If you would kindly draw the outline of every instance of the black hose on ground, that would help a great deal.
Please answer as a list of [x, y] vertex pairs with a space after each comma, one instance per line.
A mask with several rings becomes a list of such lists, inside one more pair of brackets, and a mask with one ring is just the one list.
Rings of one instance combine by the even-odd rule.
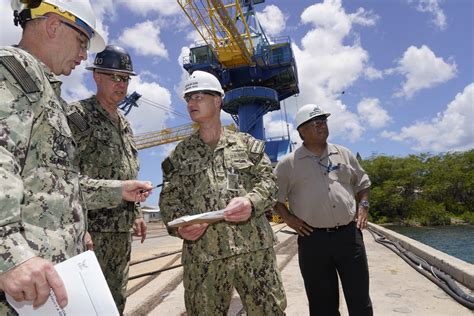
[[[432, 265], [425, 260], [408, 251], [401, 246], [398, 242], [394, 242], [387, 239], [381, 233], [370, 227], [368, 227], [369, 232], [371, 233], [375, 241], [385, 246], [393, 251], [398, 255], [412, 267], [437, 285], [458, 302], [467, 308], [474, 310], [474, 297], [467, 294], [455, 283], [451, 276]], [[379, 237], [375, 237], [376, 234]]]

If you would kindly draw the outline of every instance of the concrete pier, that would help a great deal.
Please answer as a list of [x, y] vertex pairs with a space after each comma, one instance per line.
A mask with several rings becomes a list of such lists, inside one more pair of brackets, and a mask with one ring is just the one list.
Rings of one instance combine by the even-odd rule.
[[[374, 309], [374, 315], [399, 315], [403, 314], [414, 315], [451, 315], [455, 316], [474, 315], [473, 311], [462, 306], [437, 286], [410, 266], [393, 252], [384, 246], [376, 242], [370, 232], [365, 230], [364, 235], [370, 270], [370, 291]], [[162, 273], [155, 279], [128, 297], [125, 315], [164, 315], [168, 316], [185, 315], [182, 280], [182, 268], [176, 268]], [[279, 266], [281, 270], [288, 302], [286, 313], [291, 316], [309, 315], [307, 299], [305, 293], [303, 281], [300, 274], [298, 263], [296, 236], [287, 233], [290, 229], [281, 224], [273, 228], [278, 231], [277, 236], [280, 242], [276, 249]], [[133, 260], [148, 257], [154, 254], [173, 251], [180, 248], [181, 240], [167, 235], [163, 233], [160, 238], [150, 238], [142, 245], [134, 241], [132, 253]], [[470, 280], [474, 274], [474, 266], [445, 254], [441, 252], [443, 261], [454, 269], [461, 279]], [[241, 315], [242, 307], [239, 296], [235, 292], [228, 315]], [[440, 256], [439, 251], [423, 245], [423, 251], [430, 255]], [[341, 291], [340, 315], [348, 315], [343, 296]], [[473, 295], [472, 289], [462, 286], [466, 293]], [[179, 254], [174, 257], [170, 256], [167, 260], [173, 259], [179, 263]], [[405, 243], [411, 243], [412, 239], [402, 236]], [[137, 281], [131, 281], [128, 288], [137, 285]], [[131, 274], [137, 273], [132, 266]], [[384, 230], [378, 226], [373, 226], [377, 229]], [[393, 234], [392, 238], [400, 237]], [[160, 263], [155, 263], [159, 269]], [[464, 282], [469, 285], [469, 281]]]

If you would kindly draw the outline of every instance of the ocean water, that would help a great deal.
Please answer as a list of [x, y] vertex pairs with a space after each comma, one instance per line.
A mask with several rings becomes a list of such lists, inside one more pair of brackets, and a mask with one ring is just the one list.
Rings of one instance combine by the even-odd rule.
[[474, 265], [474, 225], [453, 225], [451, 226], [412, 227], [398, 226], [388, 226], [384, 227], [406, 236], [430, 246], [438, 250], [465, 261]]

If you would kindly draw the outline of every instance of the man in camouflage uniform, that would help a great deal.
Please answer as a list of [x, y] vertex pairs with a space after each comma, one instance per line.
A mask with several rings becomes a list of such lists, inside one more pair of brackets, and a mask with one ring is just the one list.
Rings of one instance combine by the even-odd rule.
[[220, 108], [224, 92], [217, 78], [207, 72], [195, 71], [186, 82], [184, 95], [191, 119], [199, 125], [199, 131], [177, 145], [175, 149], [162, 164], [164, 184], [160, 197], [160, 208], [165, 223], [185, 215], [190, 215], [225, 209], [224, 221], [212, 224], [207, 223], [168, 228], [169, 233], [183, 239], [183, 252], [185, 303], [188, 315], [227, 315], [234, 286], [239, 294], [248, 315], [284, 315], [286, 300], [273, 247], [276, 242], [273, 232], [264, 214], [275, 203], [276, 189], [270, 161], [264, 152], [264, 143], [247, 134], [222, 129], [220, 118]]
[[[12, 1], [16, 17], [24, 29], [20, 43], [17, 47], [0, 47], [0, 254], [0, 315], [16, 314], [5, 300], [5, 292], [18, 301], [33, 301], [34, 306], [42, 306], [53, 289], [61, 308], [67, 304], [68, 298], [62, 280], [52, 266], [84, 251], [85, 220], [82, 202], [87, 201], [88, 208], [112, 207], [121, 203], [122, 199], [142, 201], [147, 194], [139, 195], [139, 190], [152, 188], [149, 184], [138, 181], [79, 180], [79, 174], [73, 163], [75, 147], [65, 114], [65, 103], [60, 96], [60, 82], [55, 75], [69, 75], [76, 65], [87, 58], [88, 42], [92, 51], [101, 51], [105, 44], [96, 32], [93, 12], [88, 0], [80, 0], [69, 3], [52, 0], [40, 2], [39, 7], [31, 8], [20, 1]], [[78, 11], [83, 19], [77, 18]]]
[[[72, 121], [70, 125], [74, 138], [78, 145], [76, 156], [76, 161], [82, 173], [94, 179], [112, 179], [121, 180], [136, 179], [139, 168], [137, 150], [134, 143], [132, 131], [128, 121], [118, 110], [117, 106], [126, 96], [130, 76], [135, 75], [129, 54], [121, 46], [109, 45], [101, 52], [97, 54], [93, 66], [85, 68], [93, 71], [93, 77], [97, 87], [97, 94], [87, 99], [71, 104], [73, 115], [80, 115], [87, 124], [76, 124]], [[120, 313], [124, 310], [126, 299], [126, 290], [128, 281], [129, 263], [131, 253], [132, 235], [130, 231], [133, 227], [134, 235], [142, 237], [142, 243], [146, 236], [146, 225], [142, 217], [140, 208], [131, 202], [123, 202], [119, 207], [105, 211], [101, 209], [89, 210], [87, 218], [89, 231], [91, 235], [95, 252]]]

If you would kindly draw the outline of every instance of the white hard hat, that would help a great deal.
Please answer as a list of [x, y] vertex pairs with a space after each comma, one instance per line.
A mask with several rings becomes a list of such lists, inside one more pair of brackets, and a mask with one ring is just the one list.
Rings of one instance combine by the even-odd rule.
[[324, 111], [318, 106], [314, 104], [306, 104], [300, 108], [296, 114], [296, 118], [295, 119], [297, 127], [297, 128], [303, 124], [304, 123], [318, 116], [323, 116], [327, 117], [331, 115], [330, 113]]
[[213, 75], [207, 72], [197, 70], [192, 73], [186, 81], [184, 89], [183, 96], [187, 94], [192, 92], [203, 91], [211, 91], [218, 92], [223, 98], [225, 94], [223, 89], [218, 79]]
[[26, 21], [34, 19], [44, 15], [50, 12], [56, 13], [82, 29], [87, 33], [90, 40], [90, 45], [89, 50], [92, 52], [101, 52], [105, 47], [105, 42], [101, 35], [97, 32], [96, 25], [96, 19], [89, 0], [42, 0], [38, 5], [38, 1], [12, 0], [11, 2], [11, 6], [15, 13], [15, 23], [17, 26], [19, 22], [23, 26]]

